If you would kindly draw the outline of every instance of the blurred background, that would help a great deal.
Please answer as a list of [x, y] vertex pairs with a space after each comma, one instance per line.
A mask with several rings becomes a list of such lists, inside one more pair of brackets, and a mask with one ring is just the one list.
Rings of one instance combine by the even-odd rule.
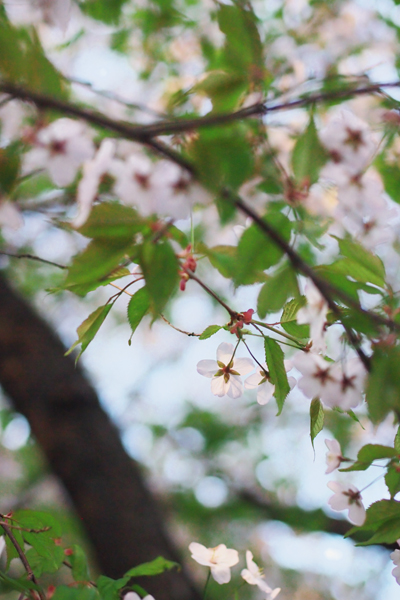
[[[389, 419], [373, 431], [361, 408], [356, 411], [360, 424], [336, 412], [330, 412], [313, 450], [309, 434], [309, 402], [298, 389], [291, 392], [279, 419], [275, 402], [259, 407], [254, 392], [246, 391], [239, 400], [212, 396], [209, 381], [196, 372], [197, 361], [214, 358], [218, 344], [232, 337], [224, 331], [202, 342], [188, 333], [200, 333], [210, 324], [225, 325], [226, 313], [192, 281], [183, 292], [176, 294], [164, 317], [183, 334], [161, 320], [152, 323], [145, 317], [128, 346], [131, 333], [126, 318], [128, 296], [120, 298], [96, 337], [79, 361], [84, 377], [97, 393], [101, 406], [118, 431], [130, 463], [138, 466], [136, 489], [143, 488], [159, 504], [159, 517], [170, 545], [179, 549], [189, 579], [202, 590], [207, 571], [192, 561], [187, 547], [192, 540], [211, 547], [223, 543], [242, 552], [250, 548], [272, 587], [282, 587], [281, 600], [345, 600], [360, 599], [393, 600], [399, 595], [387, 549], [380, 547], [358, 548], [352, 539], [342, 539], [350, 524], [329, 507], [324, 438], [339, 439], [345, 456], [354, 457], [360, 446], [368, 442], [392, 444], [395, 428]], [[45, 1], [10, 0], [3, 3], [11, 22], [19, 26], [34, 24], [48, 56], [71, 83], [76, 100], [98, 108], [111, 117], [149, 123], [161, 115], [206, 114], [212, 106], [206, 93], [189, 91], [198, 83], [211, 52], [221, 45], [223, 37], [213, 16], [213, 1], [116, 1], [111, 9], [107, 1], [66, 3], [58, 10]], [[400, 8], [394, 1], [331, 2], [276, 0], [252, 2], [267, 49], [266, 66], [272, 80], [268, 93], [288, 99], [308, 90], [329, 74], [350, 78], [367, 77], [374, 82], [398, 80]], [[80, 493], [65, 492], [65, 483], [50, 469], [46, 443], [31, 432], [30, 411], [17, 410], [19, 399], [5, 392], [1, 395], [0, 476], [0, 509], [3, 514], [20, 507], [39, 508], [56, 513], [63, 522], [67, 544], [79, 537], [92, 554], [94, 570], [100, 553], [76, 502]], [[87, 243], [80, 234], [54, 227], [54, 219], [72, 219], [76, 213], [74, 186], [57, 190], [46, 174], [40, 173], [20, 187], [15, 203], [20, 220], [17, 227], [3, 226], [2, 247], [8, 251], [31, 254], [64, 265]], [[105, 303], [114, 291], [105, 286], [82, 299], [68, 292], [48, 293], [62, 282], [63, 272], [52, 265], [0, 256], [2, 275], [12, 286], [0, 295], [0, 330], [11, 324], [11, 295], [22, 296], [68, 348], [76, 339], [76, 328], [98, 306]], [[192, 215], [196, 242], [236, 245], [241, 232], [234, 225], [247, 226], [243, 220], [220, 229], [214, 206]], [[293, 144], [292, 136], [304, 127], [308, 115], [298, 110], [268, 118], [270, 144], [283, 164]], [[259, 285], [234, 290], [220, 274], [208, 272], [206, 259], [199, 262], [199, 275], [239, 312], [255, 307]], [[32, 116], [15, 101], [0, 107], [3, 141], [13, 139]], [[356, 113], [380, 121], [379, 108], [373, 99], [360, 98], [349, 103]], [[382, 479], [362, 493], [366, 504], [388, 495]], [[360, 489], [371, 483], [370, 473], [339, 474]], [[268, 193], [249, 188], [242, 191], [258, 207], [268, 202]], [[79, 442], [82, 455], [96, 442], [82, 431]], [[259, 597], [262, 593], [246, 585], [239, 590], [240, 598]], [[21, 364], [21, 394], [30, 381], [29, 366]], [[328, 340], [332, 350], [340, 343], [338, 331], [331, 327]], [[0, 336], [0, 364], [11, 340]], [[119, 142], [120, 155], [129, 155], [135, 144]], [[215, 584], [210, 586], [210, 598], [229, 593]], [[262, 344], [254, 338], [251, 351], [262, 360]], [[179, 220], [176, 225], [190, 235], [192, 222]], [[33, 426], [40, 430], [42, 414], [37, 410]], [[67, 462], [68, 449], [65, 456], [52, 457], [50, 463]], [[120, 514], [115, 513], [106, 526], [112, 529]], [[241, 585], [240, 568], [235, 568], [235, 585]], [[107, 441], [105, 435], [102, 460], [107, 461]], [[132, 509], [131, 521], [142, 518]], [[329, 240], [320, 252], [329, 253]], [[60, 354], [54, 361], [68, 361]]]

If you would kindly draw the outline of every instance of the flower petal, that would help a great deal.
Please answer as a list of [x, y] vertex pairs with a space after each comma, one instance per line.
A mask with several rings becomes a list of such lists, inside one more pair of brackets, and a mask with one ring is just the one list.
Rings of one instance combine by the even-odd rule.
[[222, 376], [214, 377], [211, 382], [211, 390], [214, 395], [221, 397], [227, 394], [231, 386], [230, 385], [230, 380], [226, 384], [225, 379], [223, 375]]
[[217, 361], [221, 362], [225, 365], [228, 365], [232, 358], [232, 356], [234, 352], [234, 347], [232, 344], [228, 343], [222, 343], [218, 346], [217, 353]]
[[226, 392], [228, 396], [234, 399], [238, 398], [242, 395], [243, 391], [243, 385], [241, 380], [239, 376], [235, 375], [230, 375], [229, 384], [229, 388], [227, 392]]
[[254, 364], [251, 358], [235, 358], [233, 362], [233, 370], [237, 371], [241, 375], [245, 375], [247, 374], [254, 369]]
[[215, 581], [220, 584], [228, 583], [229, 582], [231, 578], [231, 574], [230, 569], [228, 566], [222, 565], [216, 565], [211, 567], [211, 573]]
[[272, 384], [268, 381], [267, 381], [260, 385], [259, 385], [257, 393], [257, 402], [261, 405], [266, 405], [272, 397], [275, 390], [275, 385]]
[[204, 359], [206, 360], [201, 360], [197, 365], [197, 369], [198, 373], [206, 377], [211, 378], [212, 378], [219, 369], [219, 367], [217, 361], [208, 359]]

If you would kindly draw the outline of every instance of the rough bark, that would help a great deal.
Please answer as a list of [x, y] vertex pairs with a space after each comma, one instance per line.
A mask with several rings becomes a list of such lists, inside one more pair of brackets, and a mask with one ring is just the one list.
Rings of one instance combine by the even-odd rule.
[[[28, 419], [33, 433], [44, 452], [51, 468], [63, 483], [69, 495], [93, 545], [101, 571], [110, 577], [118, 577], [133, 566], [152, 559], [160, 555], [179, 562], [179, 555], [166, 534], [159, 506], [147, 488], [138, 465], [126, 454], [116, 429], [101, 407], [95, 392], [71, 358], [64, 357], [65, 348], [51, 329], [19, 295], [14, 292], [4, 278], [0, 276], [0, 382], [17, 410]], [[199, 596], [185, 571], [169, 573], [140, 582], [159, 600], [199, 600]]]

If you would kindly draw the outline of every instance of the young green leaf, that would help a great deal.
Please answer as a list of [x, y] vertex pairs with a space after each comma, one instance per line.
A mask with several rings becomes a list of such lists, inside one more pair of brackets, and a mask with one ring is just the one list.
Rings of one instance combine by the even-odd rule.
[[205, 329], [199, 337], [199, 340], [204, 340], [209, 338], [219, 331], [220, 331], [222, 327], [217, 325], [210, 325]]
[[[346, 263], [349, 269], [348, 275], [359, 281], [376, 285], [380, 287], [385, 287], [385, 269], [382, 260], [357, 242], [347, 239], [341, 239], [335, 236], [331, 236], [338, 240], [340, 250], [343, 255], [349, 259]], [[352, 262], [357, 267], [351, 268]]]
[[178, 281], [178, 261], [170, 244], [166, 242], [155, 244], [151, 242], [147, 242], [141, 248], [139, 259], [142, 270], [146, 283], [146, 287], [150, 300], [150, 307], [154, 316], [159, 316], [168, 300], [177, 287]]
[[150, 306], [150, 301], [148, 293], [146, 287], [142, 287], [132, 297], [128, 305], [128, 320], [132, 330], [132, 334], [133, 334], [143, 318], [149, 310]]
[[85, 224], [77, 230], [86, 237], [118, 243], [118, 240], [131, 241], [136, 233], [141, 232], [145, 224], [143, 220], [133, 208], [122, 205], [116, 202], [102, 202], [101, 204], [94, 206]]
[[[263, 271], [278, 263], [283, 255], [283, 250], [274, 243], [271, 239], [267, 238], [257, 225], [254, 224], [247, 228], [244, 232], [240, 239], [237, 250], [237, 263], [234, 275], [234, 281], [236, 286], [246, 284], [250, 276], [261, 271]], [[277, 231], [284, 240], [289, 241], [291, 232], [291, 223], [287, 217], [279, 212], [271, 212], [264, 217], [265, 221]]]
[[176, 562], [170, 561], [160, 556], [153, 560], [154, 561], [147, 562], [132, 568], [124, 575], [127, 576], [132, 577], [151, 576], [158, 575], [166, 571], [176, 568], [180, 569], [180, 565]]
[[90, 578], [89, 573], [87, 559], [86, 555], [82, 548], [78, 545], [74, 544], [72, 547], [72, 553], [69, 558], [72, 568], [72, 575], [75, 581], [80, 582], [88, 582]]
[[309, 337], [309, 325], [301, 325], [297, 324], [297, 312], [306, 305], [307, 301], [305, 296], [298, 296], [300, 297], [294, 298], [285, 304], [281, 317], [281, 325], [284, 330], [291, 335], [304, 339]]
[[398, 416], [400, 413], [400, 348], [396, 346], [394, 347], [381, 348], [377, 347], [372, 358], [372, 369], [370, 373], [366, 390], [366, 398], [368, 406], [369, 415], [373, 423], [377, 424], [383, 420], [392, 409]]
[[258, 297], [257, 306], [257, 313], [263, 320], [267, 314], [279, 311], [289, 296], [298, 296], [299, 292], [297, 278], [295, 273], [289, 262], [285, 262], [283, 266], [281, 267], [272, 275], [268, 279], [261, 289]]
[[68, 350], [65, 354], [67, 356], [81, 343], [81, 349], [76, 359], [76, 362], [94, 338], [112, 307], [111, 303], [99, 307], [88, 316], [77, 329], [78, 339]]
[[393, 499], [396, 494], [400, 491], [400, 470], [398, 470], [398, 465], [396, 466], [391, 466], [389, 467], [385, 476], [385, 481], [392, 499]]
[[396, 452], [394, 448], [387, 446], [380, 445], [374, 444], [367, 444], [360, 449], [357, 456], [357, 461], [349, 467], [339, 470], [344, 471], [359, 471], [368, 469], [374, 460], [389, 458], [393, 458], [396, 454]]
[[265, 356], [271, 381], [275, 386], [274, 396], [277, 402], [278, 408], [278, 415], [281, 414], [286, 397], [289, 393], [290, 389], [284, 364], [284, 354], [278, 342], [271, 338], [265, 337], [264, 340]]
[[366, 532], [374, 532], [374, 535], [367, 541], [357, 545], [384, 544], [390, 544], [395, 542], [400, 536], [400, 502], [393, 500], [383, 500], [373, 503], [367, 510], [365, 523], [359, 527], [353, 527], [350, 531], [346, 533], [345, 537], [361, 531]]
[[400, 427], [399, 425], [395, 438], [394, 443], [394, 447], [397, 453], [400, 454]]
[[324, 424], [324, 410], [321, 402], [318, 398], [314, 398], [310, 405], [310, 435], [313, 448], [314, 448], [314, 441], [316, 437], [320, 432], [323, 428]]
[[319, 139], [313, 117], [312, 116], [306, 129], [298, 139], [294, 148], [292, 156], [292, 168], [297, 181], [301, 184], [305, 181], [310, 185], [314, 183], [318, 180], [320, 170], [324, 165], [328, 159], [328, 153], [322, 145]]

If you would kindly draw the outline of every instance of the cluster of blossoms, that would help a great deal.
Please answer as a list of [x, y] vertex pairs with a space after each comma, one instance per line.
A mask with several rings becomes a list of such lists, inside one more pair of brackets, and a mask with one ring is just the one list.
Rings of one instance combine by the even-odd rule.
[[372, 249], [383, 243], [392, 243], [394, 239], [394, 231], [390, 224], [394, 215], [394, 209], [390, 208], [384, 196], [384, 190], [380, 178], [374, 173], [367, 170], [371, 163], [378, 148], [378, 140], [374, 140], [368, 125], [349, 111], [343, 111], [339, 117], [333, 118], [330, 122], [320, 133], [320, 139], [329, 152], [331, 160], [321, 171], [321, 179], [335, 185], [337, 189], [337, 203], [332, 216], [352, 235], [367, 247]]
[[[236, 565], [239, 561], [238, 551], [234, 549], [228, 549], [223, 543], [213, 548], [208, 548], [196, 542], [192, 542], [189, 546], [193, 559], [200, 564], [206, 566], [210, 567], [211, 574], [215, 581], [220, 584], [224, 584], [229, 582], [231, 578], [230, 568]], [[273, 589], [266, 583], [265, 578], [261, 570], [254, 561], [252, 551], [246, 550], [246, 561], [247, 567], [241, 571], [241, 575], [244, 580], [251, 585], [256, 585], [260, 589], [267, 594], [267, 600], [272, 600], [281, 592], [280, 588]]]
[[184, 292], [186, 288], [186, 284], [190, 277], [188, 271], [195, 273], [197, 266], [197, 262], [195, 258], [192, 253], [192, 247], [190, 243], [185, 250], [181, 253], [177, 255], [179, 259], [184, 259], [182, 263], [179, 271], [180, 281], [180, 290]]
[[[360, 492], [354, 485], [346, 485], [340, 482], [331, 481], [327, 485], [335, 494], [327, 501], [331, 508], [336, 511], [348, 510], [348, 518], [354, 524], [360, 526], [364, 523], [366, 516], [366, 512], [362, 502], [362, 497]], [[330, 440], [326, 439], [325, 443], [328, 449], [326, 456], [327, 467], [326, 474], [330, 473], [340, 466], [341, 463], [350, 459], [343, 457], [339, 442], [336, 440]]]
[[113, 190], [115, 194], [123, 203], [136, 208], [145, 216], [153, 214], [163, 215], [175, 219], [188, 219], [193, 204], [206, 204], [209, 200], [207, 192], [198, 184], [194, 182], [189, 174], [176, 164], [165, 160], [153, 161], [141, 151], [132, 151], [126, 159], [117, 156], [117, 146], [114, 140], [104, 139], [96, 150], [87, 127], [80, 122], [67, 118], [61, 118], [34, 133], [30, 140], [34, 147], [25, 155], [24, 168], [25, 174], [37, 169], [46, 169], [53, 182], [60, 187], [71, 185], [82, 167], [82, 177], [79, 182], [77, 193], [78, 214], [74, 222], [75, 227], [81, 226], [89, 216], [92, 205], [96, 198], [101, 180], [107, 174], [114, 178]]

